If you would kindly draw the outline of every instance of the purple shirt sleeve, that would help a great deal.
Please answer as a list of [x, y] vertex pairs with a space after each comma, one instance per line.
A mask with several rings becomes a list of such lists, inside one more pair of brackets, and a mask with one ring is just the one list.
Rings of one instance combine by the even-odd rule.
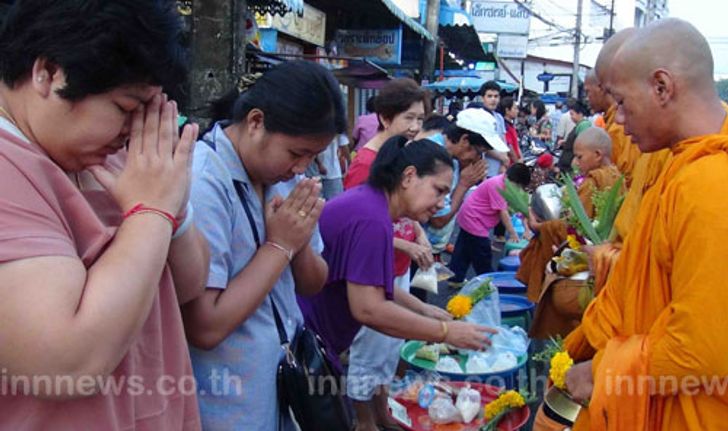
[[385, 288], [385, 296], [389, 299], [393, 299], [393, 246], [393, 239], [391, 229], [375, 223], [358, 223], [353, 227], [349, 241], [348, 252], [352, 258], [348, 259], [346, 271], [346, 280], [363, 285], [380, 286]]

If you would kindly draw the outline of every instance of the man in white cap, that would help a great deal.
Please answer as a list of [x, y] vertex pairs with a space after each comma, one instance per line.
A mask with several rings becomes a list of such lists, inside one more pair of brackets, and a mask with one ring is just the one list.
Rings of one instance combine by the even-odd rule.
[[[502, 222], [512, 241], [520, 241], [511, 222], [507, 204], [498, 191], [504, 188], [506, 179], [524, 188], [530, 183], [530, 170], [524, 164], [513, 164], [505, 173], [494, 176], [481, 183], [465, 200], [457, 215], [457, 220], [460, 230], [449, 268], [456, 274], [451, 281], [451, 287], [457, 287], [463, 283], [467, 271], [472, 264], [477, 274], [492, 272], [492, 255], [489, 231]], [[456, 126], [475, 132], [483, 138], [491, 149], [498, 151], [507, 151], [508, 147], [498, 134], [496, 127], [496, 119], [489, 113], [481, 109], [469, 109], [461, 112], [457, 117]]]
[[[486, 152], [496, 148], [488, 143], [494, 139], [489, 135], [483, 135], [484, 125], [492, 116], [480, 108], [468, 108], [459, 113], [454, 123], [450, 125], [443, 131], [445, 147], [448, 152], [455, 160], [455, 167], [451, 191], [445, 199], [445, 206], [431, 218], [426, 226], [426, 231], [436, 259], [441, 252], [445, 250], [455, 225], [455, 217], [463, 202], [467, 191], [485, 178], [488, 164], [483, 156]], [[494, 143], [498, 148], [502, 148], [499, 143]]]

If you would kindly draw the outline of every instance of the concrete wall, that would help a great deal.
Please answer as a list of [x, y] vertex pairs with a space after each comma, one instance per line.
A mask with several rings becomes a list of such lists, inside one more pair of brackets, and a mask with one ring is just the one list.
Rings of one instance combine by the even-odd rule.
[[208, 102], [222, 95], [233, 87], [244, 70], [245, 63], [244, 16], [247, 6], [245, 0], [194, 0], [191, 27], [190, 48], [191, 66], [187, 110], [186, 114], [196, 121], [205, 120]]

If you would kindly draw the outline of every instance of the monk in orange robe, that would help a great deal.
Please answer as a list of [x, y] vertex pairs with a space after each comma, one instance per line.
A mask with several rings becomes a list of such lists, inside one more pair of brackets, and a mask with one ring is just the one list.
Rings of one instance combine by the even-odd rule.
[[[530, 224], [540, 232], [520, 254], [522, 263], [516, 277], [528, 283], [528, 295], [530, 300], [539, 304], [531, 328], [531, 336], [537, 338], [547, 338], [557, 334], [566, 335], [577, 325], [582, 311], [578, 299], [579, 284], [549, 288], [555, 282], [565, 277], [549, 277], [544, 284], [546, 266], [553, 256], [553, 247], [559, 245], [566, 239], [567, 233], [566, 223], [560, 219], [540, 223], [531, 217]], [[574, 164], [586, 177], [577, 190], [581, 202], [588, 216], [592, 218], [595, 214], [593, 198], [595, 192], [605, 190], [613, 186], [621, 175], [610, 159], [611, 142], [606, 132], [602, 128], [591, 127], [582, 132], [576, 140], [574, 147]]]
[[728, 322], [724, 317], [728, 298], [728, 274], [723, 265], [728, 257], [728, 199], [720, 198], [728, 194], [728, 114], [718, 98], [713, 82], [713, 61], [707, 41], [692, 25], [678, 19], [665, 19], [647, 26], [618, 50], [605, 85], [619, 103], [617, 118], [645, 154], [667, 148], [673, 155], [643, 198], [633, 227], [625, 241], [622, 252], [604, 289], [586, 311], [579, 329], [580, 338], [570, 336], [566, 346], [575, 358], [595, 352], [594, 359], [574, 365], [567, 375], [567, 389], [577, 399], [590, 399], [589, 409], [583, 409], [574, 430], [710, 430], [724, 427], [728, 393], [713, 386], [728, 383], [728, 343], [725, 338]]

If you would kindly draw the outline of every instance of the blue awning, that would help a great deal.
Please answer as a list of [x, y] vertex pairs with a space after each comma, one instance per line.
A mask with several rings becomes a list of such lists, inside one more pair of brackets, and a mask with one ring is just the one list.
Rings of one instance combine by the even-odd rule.
[[[434, 92], [449, 95], [469, 95], [473, 96], [481, 93], [481, 89], [487, 80], [483, 78], [469, 77], [455, 77], [425, 85], [425, 88]], [[499, 81], [498, 83], [503, 91], [510, 92], [516, 91], [519, 88], [515, 85]]]
[[272, 16], [277, 14], [283, 16], [287, 13], [292, 12], [302, 16], [304, 9], [304, 0], [248, 0], [248, 6], [254, 11], [264, 15], [270, 13]]
[[467, 12], [460, 8], [450, 6], [443, 2], [442, 1], [440, 8], [440, 14], [439, 25], [444, 26], [468, 26], [472, 27], [472, 18]]
[[395, 16], [412, 30], [417, 33], [424, 38], [430, 41], [434, 41], [433, 35], [424, 27], [418, 22], [414, 19], [408, 16], [394, 3], [390, 0], [381, 0], [382, 2], [390, 11]]
[[493, 56], [485, 51], [477, 33], [472, 24], [472, 19], [470, 15], [461, 8], [448, 6], [446, 2], [441, 2], [440, 13], [439, 29], [438, 33], [448, 50], [464, 60], [473, 61], [487, 61], [494, 62], [495, 60]]

